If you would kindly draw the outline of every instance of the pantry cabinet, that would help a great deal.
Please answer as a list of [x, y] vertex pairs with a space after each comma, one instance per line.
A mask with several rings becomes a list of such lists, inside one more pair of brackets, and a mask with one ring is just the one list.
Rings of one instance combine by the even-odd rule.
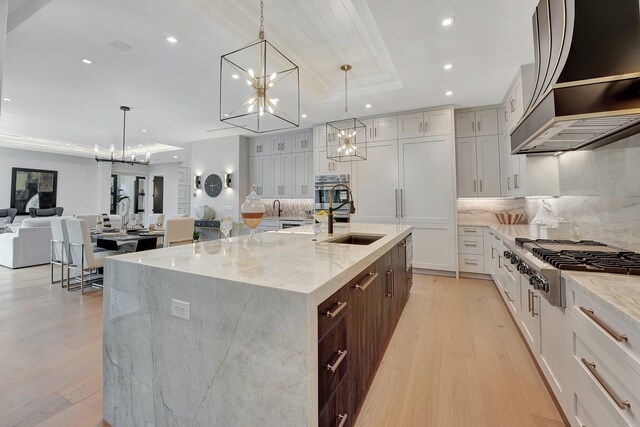
[[312, 198], [314, 189], [314, 166], [313, 152], [299, 152], [291, 155], [292, 180], [291, 189], [289, 196], [293, 198]]
[[500, 182], [500, 157], [499, 136], [495, 136], [460, 138], [456, 140], [457, 175], [458, 197], [472, 197], [477, 196], [492, 197], [501, 195]]
[[255, 186], [257, 195], [265, 197], [270, 197], [272, 193], [272, 189], [271, 185], [272, 181], [272, 171], [271, 156], [259, 156], [255, 157], [250, 157], [249, 162], [250, 188]]

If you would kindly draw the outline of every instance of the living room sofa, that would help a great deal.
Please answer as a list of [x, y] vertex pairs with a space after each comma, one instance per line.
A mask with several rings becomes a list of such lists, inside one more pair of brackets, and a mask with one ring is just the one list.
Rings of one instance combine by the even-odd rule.
[[50, 249], [52, 237], [50, 218], [43, 217], [43, 218], [25, 218], [20, 225], [13, 225], [8, 227], [13, 231], [0, 234], [0, 265], [11, 268], [19, 268], [37, 265], [46, 264], [50, 262]]

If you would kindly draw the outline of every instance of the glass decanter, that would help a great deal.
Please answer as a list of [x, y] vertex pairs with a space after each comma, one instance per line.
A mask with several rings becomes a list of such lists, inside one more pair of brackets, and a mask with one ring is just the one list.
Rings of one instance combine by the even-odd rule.
[[266, 209], [264, 204], [257, 194], [253, 186], [251, 193], [246, 197], [245, 201], [241, 207], [241, 211], [244, 222], [250, 230], [250, 233], [244, 242], [259, 241], [256, 235], [256, 229], [261, 223], [265, 213]]
[[227, 216], [228, 217], [224, 217], [220, 224], [220, 231], [223, 233], [224, 237], [224, 242], [227, 243], [229, 242], [229, 234], [233, 227], [233, 220], [232, 218]]

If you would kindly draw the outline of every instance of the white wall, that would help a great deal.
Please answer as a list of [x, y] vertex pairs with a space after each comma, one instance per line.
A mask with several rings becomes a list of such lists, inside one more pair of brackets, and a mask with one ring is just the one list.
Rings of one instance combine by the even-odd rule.
[[101, 212], [101, 201], [103, 197], [99, 183], [103, 174], [95, 160], [87, 158], [67, 156], [62, 155], [6, 148], [0, 147], [0, 208], [9, 207], [10, 203], [11, 179], [12, 167], [18, 167], [58, 171], [57, 184], [57, 206], [65, 208], [64, 215], [92, 212]]
[[221, 218], [228, 215], [237, 221], [240, 216], [239, 212], [240, 206], [244, 201], [248, 179], [248, 141], [245, 137], [237, 136], [231, 136], [214, 139], [192, 142], [191, 147], [191, 171], [193, 175], [201, 175], [203, 184], [208, 174], [217, 174], [224, 180], [224, 173], [232, 173], [232, 183], [231, 188], [223, 189], [219, 196], [214, 198], [210, 197], [201, 189], [192, 191], [196, 194], [191, 203], [192, 215], [195, 215], [195, 210], [198, 206], [206, 204], [216, 211], [216, 218]]

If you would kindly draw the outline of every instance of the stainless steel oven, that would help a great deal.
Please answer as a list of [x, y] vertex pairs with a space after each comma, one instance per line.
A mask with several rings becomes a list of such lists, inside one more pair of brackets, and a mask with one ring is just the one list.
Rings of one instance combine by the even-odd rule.
[[[350, 187], [350, 175], [344, 174], [342, 175], [318, 175], [315, 179], [315, 208], [316, 212], [323, 210], [329, 211], [329, 207], [331, 190], [336, 184], [345, 184]], [[343, 186], [333, 190], [333, 205], [337, 206], [349, 200], [349, 193]], [[349, 222], [349, 210], [350, 206], [348, 204], [339, 209], [334, 211], [336, 222]]]

